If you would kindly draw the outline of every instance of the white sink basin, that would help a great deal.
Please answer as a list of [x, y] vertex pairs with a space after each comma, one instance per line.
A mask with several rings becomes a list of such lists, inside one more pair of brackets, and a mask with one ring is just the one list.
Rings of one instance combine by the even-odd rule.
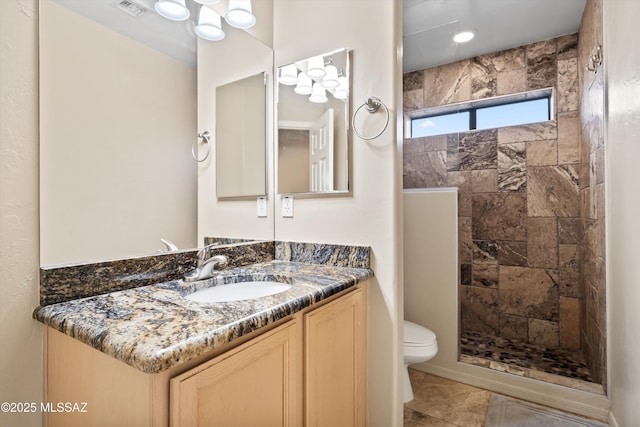
[[215, 286], [188, 295], [184, 298], [191, 301], [203, 303], [230, 302], [259, 298], [274, 295], [290, 289], [292, 285], [271, 281], [250, 281], [246, 282], [233, 283]]

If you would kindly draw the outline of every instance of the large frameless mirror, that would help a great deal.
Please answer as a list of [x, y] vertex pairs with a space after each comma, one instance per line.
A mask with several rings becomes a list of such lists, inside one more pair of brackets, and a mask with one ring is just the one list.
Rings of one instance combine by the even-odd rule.
[[349, 192], [349, 131], [351, 72], [350, 67], [350, 52], [347, 48], [301, 60], [278, 68], [278, 100], [277, 189], [278, 193], [317, 194], [340, 194]]

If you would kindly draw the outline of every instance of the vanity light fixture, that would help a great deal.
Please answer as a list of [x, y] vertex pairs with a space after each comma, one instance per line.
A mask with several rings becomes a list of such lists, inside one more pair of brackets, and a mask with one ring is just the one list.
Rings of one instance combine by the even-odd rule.
[[231, 26], [242, 29], [247, 29], [253, 27], [256, 22], [256, 18], [252, 13], [251, 0], [229, 0], [229, 8], [227, 13], [225, 16], [225, 21]]
[[324, 60], [322, 56], [311, 57], [308, 61], [307, 75], [313, 79], [320, 79], [324, 77], [326, 73], [324, 65]]
[[294, 88], [294, 92], [301, 95], [310, 95], [312, 92], [312, 81], [310, 77], [303, 72], [298, 73], [298, 79], [296, 87]]
[[210, 5], [219, 3], [220, 0], [193, 0], [197, 3], [205, 5]]
[[195, 33], [200, 37], [207, 40], [216, 41], [222, 40], [225, 36], [224, 32], [221, 25], [221, 16], [216, 12], [206, 6], [202, 6], [200, 9], [198, 23], [194, 29]]
[[344, 76], [339, 76], [338, 79], [339, 83], [338, 87], [334, 90], [333, 95], [336, 99], [347, 99], [349, 94], [348, 79]]
[[464, 43], [468, 42], [474, 38], [475, 36], [475, 32], [471, 30], [467, 30], [456, 33], [453, 37], [453, 41], [456, 43]]
[[176, 21], [183, 21], [189, 18], [190, 12], [185, 3], [186, 0], [157, 0], [155, 4], [154, 3], [154, 8], [157, 13], [165, 18]]
[[297, 85], [298, 81], [297, 67], [293, 64], [290, 64], [280, 69], [280, 74], [279, 83], [286, 85]]
[[334, 89], [339, 86], [338, 75], [338, 70], [333, 64], [325, 66], [325, 71], [326, 73], [321, 83], [324, 88], [329, 89]]
[[318, 83], [314, 83], [312, 93], [310, 97], [309, 98], [310, 101], [314, 103], [324, 103], [328, 101], [325, 88], [320, 84]]

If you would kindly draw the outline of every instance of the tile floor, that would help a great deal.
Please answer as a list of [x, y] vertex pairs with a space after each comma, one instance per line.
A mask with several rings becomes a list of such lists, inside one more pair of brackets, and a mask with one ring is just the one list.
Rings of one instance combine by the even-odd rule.
[[489, 405], [493, 392], [485, 390], [426, 373], [418, 370], [410, 369], [409, 371], [414, 393], [414, 400], [404, 405], [404, 427], [483, 427]]

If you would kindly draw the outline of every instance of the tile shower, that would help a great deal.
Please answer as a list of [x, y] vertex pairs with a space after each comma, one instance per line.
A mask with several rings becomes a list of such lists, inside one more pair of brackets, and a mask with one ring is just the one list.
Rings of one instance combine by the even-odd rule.
[[578, 70], [580, 46], [577, 33], [495, 53], [404, 74], [404, 112], [550, 87], [554, 88], [552, 121], [404, 140], [404, 188], [458, 187], [460, 348], [462, 361], [597, 392], [589, 383], [602, 383], [604, 368], [604, 338], [603, 313], [604, 266], [603, 217], [595, 205], [602, 206], [603, 176], [598, 175], [601, 143], [593, 140], [598, 115], [592, 99], [589, 122], [584, 123], [584, 83]]

